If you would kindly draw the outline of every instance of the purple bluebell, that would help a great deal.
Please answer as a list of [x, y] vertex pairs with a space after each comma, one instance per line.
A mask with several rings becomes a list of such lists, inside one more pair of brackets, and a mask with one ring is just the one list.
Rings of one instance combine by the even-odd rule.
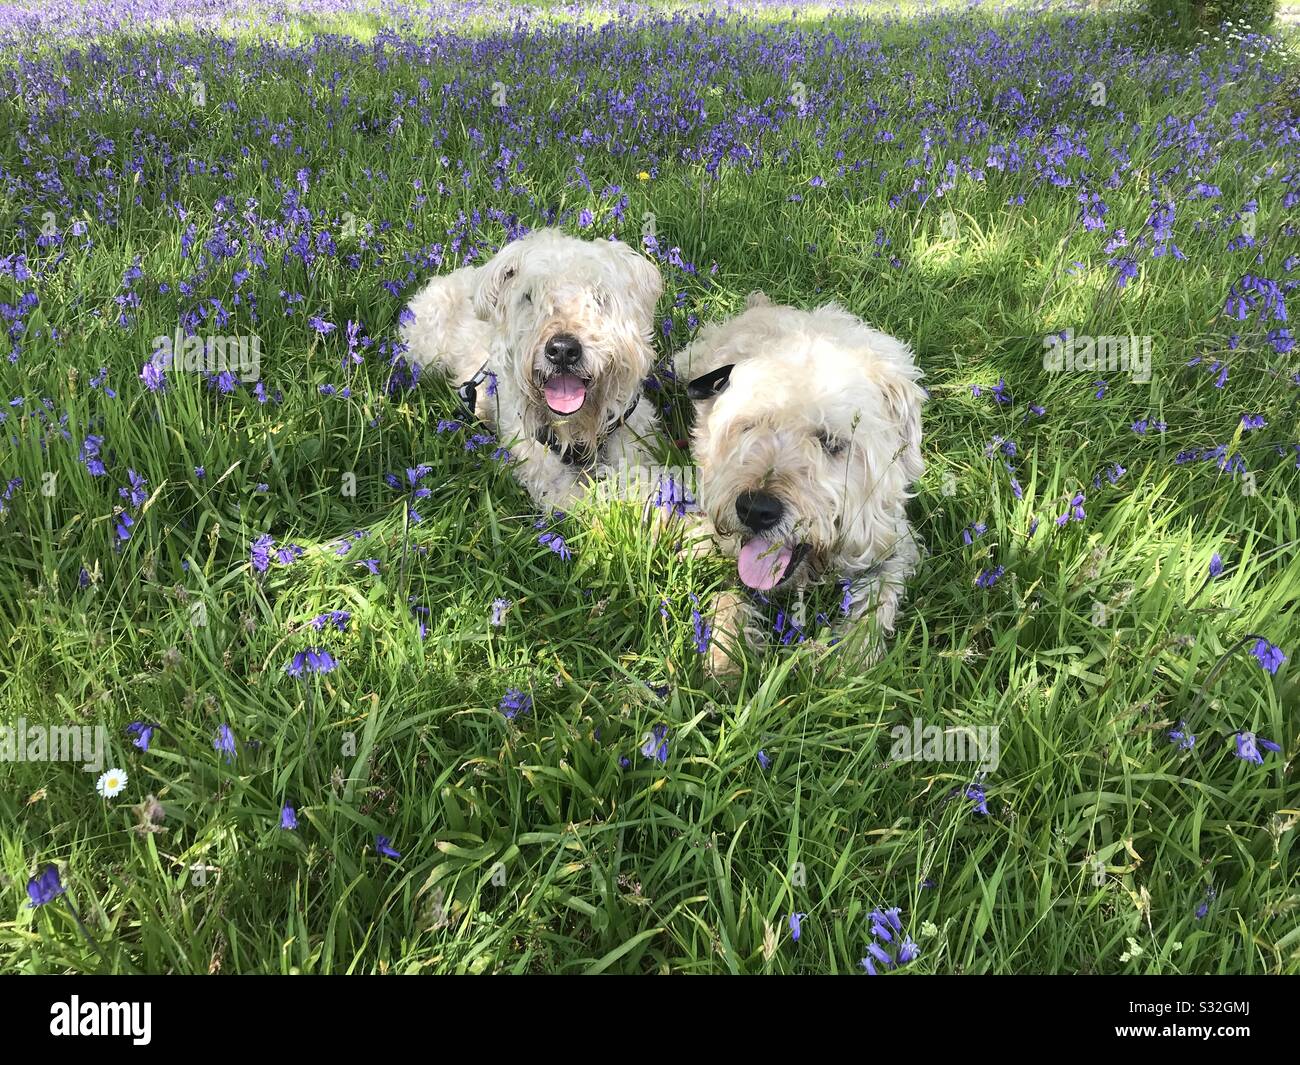
[[65, 894], [66, 889], [62, 884], [57, 866], [49, 865], [28, 881], [27, 888], [29, 899], [28, 907], [33, 909], [44, 905]]

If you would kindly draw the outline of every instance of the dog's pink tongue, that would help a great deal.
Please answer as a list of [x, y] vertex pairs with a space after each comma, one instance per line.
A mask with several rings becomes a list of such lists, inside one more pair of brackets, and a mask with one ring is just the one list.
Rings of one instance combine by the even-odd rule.
[[762, 538], [753, 538], [743, 545], [738, 556], [738, 571], [741, 581], [750, 588], [761, 591], [769, 590], [781, 580], [792, 558], [792, 550], [785, 545], [777, 546]]
[[585, 383], [577, 376], [566, 374], [552, 376], [547, 380], [544, 388], [546, 401], [551, 410], [560, 414], [570, 414], [581, 408], [585, 400]]

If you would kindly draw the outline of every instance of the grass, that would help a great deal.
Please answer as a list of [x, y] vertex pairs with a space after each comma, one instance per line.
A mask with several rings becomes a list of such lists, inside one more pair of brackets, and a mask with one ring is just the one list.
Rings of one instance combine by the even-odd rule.
[[[1296, 359], [1265, 340], [1271, 324], [1222, 313], [1241, 274], [1294, 280], [1296, 127], [1274, 99], [1286, 44], [1166, 49], [1111, 17], [864, 6], [786, 20], [788, 4], [692, 23], [659, 8], [583, 35], [565, 10], [512, 29], [503, 10], [310, 12], [311, 20], [104, 32], [98, 54], [78, 37], [4, 45], [2, 254], [23, 253], [37, 280], [0, 276], [7, 309], [35, 290], [0, 378], [8, 417], [0, 428], [0, 485], [21, 477], [0, 515], [0, 721], [105, 725], [128, 788], [112, 801], [95, 794], [95, 776], [66, 761], [0, 764], [0, 970], [24, 972], [861, 972], [873, 908], [897, 907], [921, 954], [904, 972], [1300, 972], [1295, 661], [1268, 674], [1248, 652], [1259, 635], [1295, 657], [1300, 595]], [[691, 614], [735, 575], [725, 560], [684, 557], [617, 505], [558, 521], [571, 561], [542, 546], [527, 497], [468, 430], [435, 431], [454, 406], [439, 381], [387, 392], [398, 313], [424, 278], [504, 239], [494, 209], [532, 226], [595, 212], [591, 234], [636, 240], [648, 211], [664, 252], [663, 358], [684, 345], [697, 321], [736, 312], [752, 288], [806, 307], [832, 298], [912, 344], [927, 375], [926, 465], [913, 513], [929, 550], [885, 659], [865, 673], [846, 673], [807, 642], [753, 660], [733, 688], [705, 677]], [[198, 331], [258, 335], [268, 402], [174, 371], [160, 395], [137, 379], [153, 341], [215, 296], [230, 320]], [[987, 816], [968, 797], [970, 763], [891, 760], [891, 729], [916, 720], [948, 728], [997, 726], [1001, 761], [984, 781]], [[1043, 337], [1067, 326], [1080, 335], [1153, 337], [1152, 377], [1043, 371]], [[1176, 203], [1175, 242], [1187, 258], [1135, 252], [1140, 274], [1122, 289], [1104, 246], [1117, 227], [1150, 240], [1151, 183]], [[710, 158], [743, 107], [778, 117], [752, 157]], [[617, 91], [658, 83], [669, 127], [612, 117]], [[62, 903], [27, 908], [26, 880], [54, 862], [95, 946]], [[429, 463], [416, 523], [383, 475]], [[1040, 178], [1059, 126], [1091, 152], [1063, 160], [1064, 187]], [[330, 649], [339, 669], [302, 680], [284, 666], [311, 645]], [[304, 554], [256, 573], [249, 546], [264, 533]], [[1234, 734], [1248, 729], [1281, 745], [1258, 766], [1235, 757]], [[1106, 232], [1080, 227], [1080, 182], [1104, 196]], [[984, 165], [991, 144], [1015, 145], [1027, 162], [1019, 173]], [[949, 159], [960, 173], [943, 198], [913, 195], [913, 179], [938, 182]], [[689, 424], [684, 395], [661, 392], [674, 437]], [[101, 436], [105, 475], [92, 477], [80, 455], [87, 435]], [[1228, 250], [1253, 198], [1259, 245]], [[135, 830], [147, 794], [163, 804], [162, 832]], [[531, 696], [531, 710], [509, 721], [498, 707], [509, 687]], [[1222, 446], [1247, 472], [1177, 455]], [[669, 729], [665, 764], [638, 751], [658, 725]], [[615, 129], [613, 152], [556, 138]], [[346, 634], [307, 624], [328, 609], [351, 612]], [[986, 448], [998, 436], [1017, 443], [1012, 475]], [[239, 252], [201, 262], [203, 244], [225, 233]], [[158, 725], [147, 753], [130, 745], [131, 721]], [[1076, 491], [1086, 493], [1086, 519], [1056, 525]], [[783, 102], [798, 80], [813, 101], [803, 118]], [[148, 481], [139, 504], [118, 494], [132, 469]], [[346, 322], [361, 322], [360, 363], [347, 359]], [[212, 745], [224, 724], [239, 743], [230, 763]], [[1199, 738], [1188, 752], [1167, 737], [1181, 721]], [[836, 610], [838, 589], [826, 588], [808, 613]], [[319, 255], [309, 266], [292, 251], [303, 232]], [[1227, 384], [1190, 358], [1228, 361]], [[127, 541], [114, 534], [124, 505], [136, 520]], [[508, 88], [504, 114], [489, 104], [493, 81]], [[1105, 81], [1107, 105], [1088, 104], [1091, 81]], [[490, 623], [494, 598], [511, 601], [502, 626]], [[278, 828], [283, 805], [297, 809], [298, 829]], [[37, 242], [48, 210], [59, 240]], [[786, 922], [806, 913], [797, 945]]]

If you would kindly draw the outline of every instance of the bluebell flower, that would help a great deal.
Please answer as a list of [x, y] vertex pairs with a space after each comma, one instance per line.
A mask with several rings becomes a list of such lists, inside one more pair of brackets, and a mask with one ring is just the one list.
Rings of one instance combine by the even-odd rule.
[[572, 557], [564, 537], [558, 533], [549, 531], [538, 535], [538, 543], [556, 554], [564, 561], [569, 561]]
[[300, 677], [305, 673], [324, 674], [333, 672], [339, 664], [327, 650], [310, 648], [295, 654], [290, 662], [286, 664], [285, 671], [289, 676]]
[[143, 751], [148, 751], [156, 726], [140, 721], [129, 723], [125, 731], [136, 736], [132, 742], [134, 746]]
[[1279, 647], [1260, 637], [1256, 642], [1250, 652], [1257, 660], [1262, 668], [1274, 676], [1279, 668], [1288, 658]]
[[230, 727], [226, 724], [221, 724], [218, 728], [213, 744], [215, 750], [226, 755], [226, 764], [230, 764], [236, 755], [236, 742]]
[[27, 885], [27, 890], [29, 897], [29, 908], [35, 908], [44, 905], [65, 894], [66, 890], [62, 884], [57, 866], [48, 865], [34, 877], [30, 879]]
[[1259, 749], [1261, 746], [1272, 753], [1280, 752], [1280, 746], [1272, 741], [1257, 736], [1253, 732], [1243, 731], [1235, 734], [1236, 746], [1235, 754], [1240, 759], [1256, 764], [1263, 764], [1264, 758]]
[[694, 643], [697, 653], [703, 654], [708, 650], [712, 633], [711, 624], [704, 622], [703, 617], [698, 608], [698, 598], [692, 593], [691, 598], [693, 603], [692, 612], [692, 617], [694, 632]]
[[801, 937], [801, 925], [802, 919], [806, 917], [807, 913], [792, 913], [788, 920], [792, 941], [798, 943]]
[[322, 631], [327, 624], [333, 624], [340, 633], [345, 633], [351, 617], [350, 611], [332, 610], [316, 616], [309, 623], [317, 632]]
[[662, 764], [666, 764], [669, 756], [668, 729], [666, 725], [661, 724], [654, 726], [651, 734], [641, 746], [640, 751], [647, 758], [658, 761]]
[[270, 563], [270, 552], [274, 545], [274, 539], [268, 534], [263, 534], [254, 541], [250, 550], [250, 559], [253, 569], [260, 574], [266, 572]]
[[382, 835], [376, 835], [375, 847], [376, 853], [381, 856], [396, 860], [401, 858], [401, 854], [391, 846], [391, 842], [389, 837]]
[[1085, 493], [1078, 492], [1071, 499], [1064, 514], [1056, 518], [1056, 524], [1062, 527], [1071, 521], [1081, 522], [1087, 517], [1083, 505], [1086, 500]]
[[282, 807], [280, 823], [280, 828], [286, 830], [292, 831], [298, 829], [298, 822], [294, 808], [288, 805]]
[[516, 716], [529, 713], [533, 704], [532, 697], [515, 688], [508, 688], [499, 705], [499, 709], [507, 720], [513, 720]]

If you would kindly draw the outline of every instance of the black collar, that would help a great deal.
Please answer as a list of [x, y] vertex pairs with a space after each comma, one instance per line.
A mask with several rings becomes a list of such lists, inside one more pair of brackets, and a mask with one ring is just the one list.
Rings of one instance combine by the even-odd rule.
[[589, 472], [595, 467], [604, 441], [630, 417], [640, 402], [642, 396], [638, 390], [631, 403], [619, 417], [604, 427], [598, 435], [595, 449], [585, 446], [565, 445], [561, 443], [551, 427], [547, 426], [536, 434], [536, 440], [554, 453], [564, 464], [577, 467]]
[[[627, 421], [641, 401], [641, 394], [638, 390], [631, 403], [621, 415], [602, 429], [598, 435], [595, 449], [585, 446], [563, 445], [550, 426], [536, 432], [536, 440], [554, 453], [564, 464], [588, 471], [593, 469], [599, 457], [600, 448], [606, 438]], [[463, 413], [472, 423], [477, 420], [476, 408], [477, 388], [490, 374], [485, 363], [470, 379], [462, 383], [456, 390], [463, 407]]]
[[477, 420], [476, 408], [477, 388], [488, 376], [493, 376], [495, 382], [495, 375], [490, 375], [486, 368], [486, 361], [472, 378], [463, 383], [455, 390], [463, 406], [463, 412], [471, 423]]

